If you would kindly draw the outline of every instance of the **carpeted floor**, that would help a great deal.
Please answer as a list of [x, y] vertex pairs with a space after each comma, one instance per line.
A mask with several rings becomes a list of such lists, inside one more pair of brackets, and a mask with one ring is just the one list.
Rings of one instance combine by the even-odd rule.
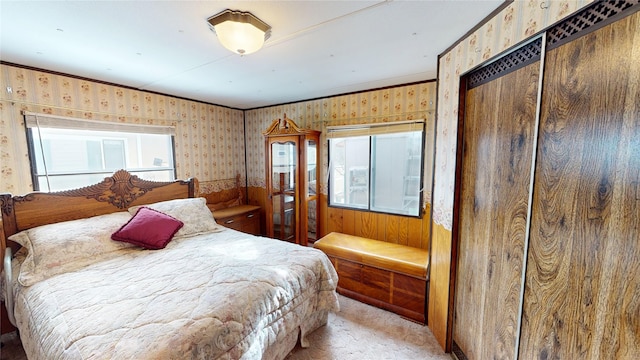
[[346, 297], [340, 296], [340, 312], [330, 314], [327, 326], [322, 327], [310, 335], [309, 340], [312, 346], [304, 349], [297, 346], [285, 360], [360, 360], [364, 359], [375, 360], [451, 360], [450, 355], [443, 352], [430, 330], [425, 326], [405, 319], [393, 313], [367, 305]]
[[[340, 296], [341, 312], [330, 314], [328, 325], [320, 328], [310, 335], [311, 347], [303, 349], [298, 346], [287, 356], [286, 360], [359, 360], [363, 359], [376, 360], [451, 360], [450, 355], [444, 353], [441, 349], [428, 327], [407, 320], [393, 313], [382, 310], [345, 297]], [[27, 360], [16, 334], [5, 334], [2, 338], [3, 346], [0, 350], [0, 360]]]

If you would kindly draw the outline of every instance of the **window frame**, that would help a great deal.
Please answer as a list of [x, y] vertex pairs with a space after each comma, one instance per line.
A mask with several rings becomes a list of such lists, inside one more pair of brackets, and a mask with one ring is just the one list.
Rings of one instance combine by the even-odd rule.
[[[38, 172], [37, 157], [36, 151], [42, 151], [40, 144], [37, 144], [32, 131], [38, 131], [38, 128], [55, 128], [73, 130], [80, 129], [72, 126], [67, 127], [63, 126], [51, 126], [29, 125], [33, 120], [27, 120], [27, 117], [35, 117], [36, 121], [40, 118], [45, 118], [50, 121], [71, 122], [83, 123], [87, 124], [91, 123], [96, 128], [88, 128], [83, 130], [97, 131], [120, 132], [129, 134], [136, 133], [149, 135], [150, 134], [158, 134], [159, 129], [164, 129], [160, 134], [168, 136], [169, 144], [171, 152], [171, 166], [161, 168], [161, 169], [149, 167], [142, 168], [132, 168], [125, 166], [123, 169], [135, 175], [139, 173], [154, 172], [165, 172], [170, 171], [174, 181], [177, 177], [176, 157], [175, 144], [175, 128], [167, 126], [145, 125], [121, 123], [114, 123], [51, 115], [47, 114], [41, 114], [23, 111], [24, 118], [24, 122], [33, 191], [50, 192], [66, 191], [62, 190], [40, 189], [40, 178], [45, 177], [57, 177], [75, 175], [102, 175], [109, 176], [119, 169], [100, 170], [90, 171], [70, 171], [53, 173], [53, 174], [46, 172], [42, 174]], [[101, 146], [103, 166], [104, 166], [104, 140], [113, 140], [110, 138], [101, 138], [100, 142]], [[124, 141], [125, 159], [125, 165], [129, 148], [128, 144]], [[152, 129], [155, 131], [145, 132], [140, 130], [143, 129]], [[138, 129], [135, 131], [124, 131], [128, 128], [131, 130]], [[92, 185], [88, 182], [87, 186]]]
[[[329, 208], [333, 208], [375, 213], [414, 218], [423, 218], [424, 184], [424, 161], [426, 141], [426, 131], [425, 120], [420, 119], [414, 120], [384, 123], [362, 124], [351, 126], [331, 126], [327, 127], [328, 131], [327, 140], [328, 167], [327, 172], [327, 204]], [[393, 131], [386, 133], [382, 130], [372, 131], [375, 133], [366, 135], [362, 134], [366, 129], [384, 127], [391, 127], [413, 123], [420, 124], [421, 143], [420, 150], [420, 175], [418, 193], [418, 206], [416, 215], [396, 212], [383, 211], [376, 209], [372, 209], [372, 192], [374, 189], [372, 172], [374, 171], [373, 136], [393, 133]], [[330, 135], [333, 129], [349, 131], [354, 128], [357, 135], [349, 136], [334, 136], [337, 138], [352, 138], [358, 136], [368, 136], [368, 175], [367, 182], [368, 188], [366, 208], [332, 203], [332, 182], [331, 139], [334, 137]], [[397, 131], [397, 133], [409, 132], [411, 131]]]

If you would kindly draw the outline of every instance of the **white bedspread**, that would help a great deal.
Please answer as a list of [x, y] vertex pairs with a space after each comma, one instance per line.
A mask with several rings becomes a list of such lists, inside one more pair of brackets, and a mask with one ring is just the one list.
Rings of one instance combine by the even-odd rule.
[[291, 343], [292, 334], [300, 333], [302, 345], [306, 344], [305, 335], [326, 322], [328, 311], [339, 309], [335, 291], [337, 276], [328, 258], [319, 250], [270, 239], [250, 236], [231, 230], [173, 240], [164, 250], [125, 249], [122, 256], [98, 262], [78, 270], [51, 277], [28, 287], [15, 286], [15, 316], [28, 359], [261, 359], [268, 348], [271, 357], [283, 357], [290, 349], [278, 349], [279, 344]]

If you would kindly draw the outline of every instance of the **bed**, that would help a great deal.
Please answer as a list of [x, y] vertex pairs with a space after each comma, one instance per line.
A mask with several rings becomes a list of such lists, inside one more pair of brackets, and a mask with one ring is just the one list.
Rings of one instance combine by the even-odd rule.
[[3, 283], [8, 316], [17, 327], [28, 359], [283, 359], [298, 344], [308, 346], [307, 335], [327, 323], [328, 313], [339, 309], [336, 292], [337, 275], [328, 258], [320, 250], [271, 239], [246, 234], [217, 225], [203, 198], [195, 197], [197, 181], [147, 182], [122, 170], [98, 184], [80, 189], [55, 193], [33, 193], [23, 196], [0, 195], [3, 230], [7, 239]]

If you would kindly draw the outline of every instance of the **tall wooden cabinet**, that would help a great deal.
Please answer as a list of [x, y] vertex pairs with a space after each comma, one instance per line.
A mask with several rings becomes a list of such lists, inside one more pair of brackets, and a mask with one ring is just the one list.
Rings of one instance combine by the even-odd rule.
[[317, 164], [319, 164], [319, 140], [320, 132], [301, 128], [284, 114], [283, 119], [276, 119], [264, 133], [265, 139], [267, 200], [265, 209], [266, 217], [266, 234], [270, 237], [306, 246], [309, 241], [313, 242], [317, 238], [319, 226], [318, 216], [319, 206], [318, 201], [319, 185]]
[[518, 50], [462, 78], [464, 111], [460, 133], [454, 231], [456, 254], [451, 337], [454, 351], [461, 359], [634, 359], [640, 353], [640, 165], [640, 5], [636, 2], [616, 2], [598, 2]]

